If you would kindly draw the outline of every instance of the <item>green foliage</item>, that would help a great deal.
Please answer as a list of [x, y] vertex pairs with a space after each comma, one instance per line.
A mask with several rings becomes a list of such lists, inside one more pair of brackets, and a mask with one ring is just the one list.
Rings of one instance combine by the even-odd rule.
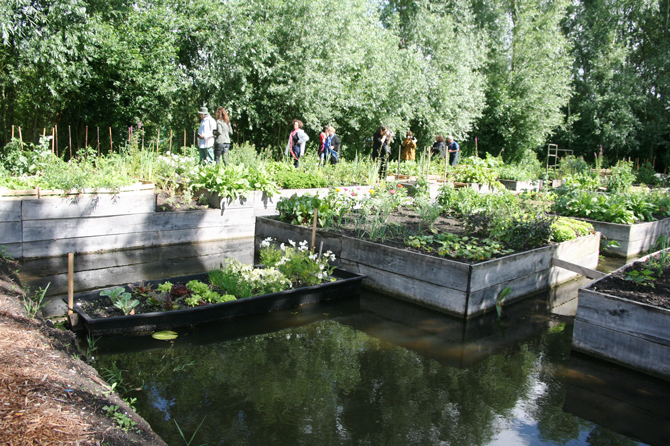
[[656, 172], [655, 170], [650, 162], [644, 162], [635, 173], [635, 180], [637, 183], [649, 185], [650, 186], [659, 185], [662, 181], [656, 176]]
[[277, 209], [281, 221], [287, 222], [295, 225], [306, 224], [311, 224], [313, 219], [314, 209], [318, 210], [317, 217], [317, 224], [322, 227], [328, 214], [329, 216], [330, 207], [328, 202], [317, 195], [305, 194], [301, 196], [294, 194], [290, 197], [281, 199], [277, 204]]
[[139, 305], [139, 300], [133, 299], [130, 293], [125, 292], [118, 296], [117, 298], [113, 303], [114, 307], [119, 309], [123, 311], [124, 315], [128, 315], [135, 307]]
[[554, 242], [559, 243], [594, 233], [594, 228], [590, 223], [565, 217], [559, 217], [551, 224], [552, 238]]
[[653, 272], [651, 269], [647, 268], [641, 271], [634, 270], [627, 272], [626, 275], [625, 280], [634, 282], [637, 284], [654, 288], [655, 286], [653, 281], [657, 279], [652, 276]]
[[286, 278], [282, 273], [275, 268], [256, 269], [249, 265], [245, 265], [234, 259], [229, 259], [224, 267], [219, 270], [213, 271], [209, 273], [209, 277], [212, 284], [223, 290], [239, 299], [246, 298], [252, 296], [277, 292], [292, 288], [291, 281]]
[[319, 188], [328, 187], [329, 183], [328, 179], [316, 173], [310, 172], [306, 172], [296, 169], [278, 171], [274, 176], [281, 188], [286, 189], [296, 189]]
[[546, 245], [551, 239], [553, 218], [542, 214], [536, 215], [524, 214], [526, 215], [517, 215], [503, 221], [491, 232], [491, 237], [501, 241], [513, 249], [518, 250], [526, 248], [530, 249]]
[[626, 161], [619, 161], [616, 166], [612, 167], [612, 171], [607, 182], [607, 188], [609, 192], [617, 193], [622, 192], [628, 192], [632, 186], [633, 182], [636, 178], [635, 174], [633, 172], [633, 163]]
[[260, 258], [262, 264], [268, 266], [276, 268], [286, 277], [298, 286], [309, 286], [319, 284], [328, 279], [334, 268], [330, 266], [328, 262], [335, 260], [335, 255], [329, 251], [320, 257], [315, 253], [310, 253], [308, 247], [308, 241], [299, 242], [297, 246], [293, 240], [288, 240], [289, 246], [286, 246], [283, 242], [278, 249], [273, 243], [271, 239], [266, 239], [261, 243]]
[[48, 289], [50, 285], [50, 281], [44, 289], [40, 287], [36, 293], [32, 296], [29, 296], [30, 290], [26, 288], [26, 292], [23, 297], [24, 308], [26, 312], [27, 317], [31, 319], [35, 318], [38, 312], [46, 306], [46, 303], [43, 303], [44, 298]]
[[498, 171], [501, 161], [487, 154], [487, 158], [483, 159], [476, 157], [469, 157], [462, 160], [453, 173], [455, 181], [470, 183], [484, 184], [493, 185], [497, 184]]
[[106, 415], [114, 420], [120, 428], [126, 431], [133, 429], [137, 425], [135, 421], [126, 413], [121, 412], [118, 405], [106, 405], [101, 408], [106, 414]]
[[[192, 307], [209, 303], [221, 303], [236, 300], [235, 296], [229, 294], [221, 295], [211, 289], [210, 285], [194, 280], [187, 282], [186, 287], [194, 293], [190, 296], [185, 298], [185, 303]], [[210, 283], [211, 281], [211, 274], [207, 274], [210, 276]]]
[[624, 224], [632, 224], [638, 221], [655, 221], [654, 214], [661, 215], [667, 215], [667, 211], [670, 201], [664, 192], [651, 194], [642, 192], [634, 193], [605, 194], [587, 191], [559, 189], [554, 206], [554, 210], [558, 215], [588, 218], [600, 221]]
[[251, 190], [248, 176], [248, 172], [243, 165], [238, 165], [210, 164], [202, 166], [191, 181], [190, 186], [193, 190], [205, 189], [212, 193], [217, 193], [220, 198], [227, 198], [235, 200], [239, 197], [247, 197]]

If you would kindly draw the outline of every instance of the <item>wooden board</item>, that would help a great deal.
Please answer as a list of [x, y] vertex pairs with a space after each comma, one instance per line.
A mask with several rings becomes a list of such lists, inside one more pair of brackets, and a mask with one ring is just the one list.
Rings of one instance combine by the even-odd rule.
[[22, 227], [21, 222], [10, 221], [8, 222], [0, 222], [0, 245], [19, 243], [23, 241]]
[[437, 285], [464, 292], [468, 291], [468, 283], [470, 275], [470, 266], [463, 263], [435, 257], [347, 237], [342, 237], [342, 259], [349, 262], [381, 269], [393, 274], [409, 277], [432, 284]]
[[30, 199], [24, 199], [22, 206], [22, 221], [30, 220], [76, 218], [98, 216], [111, 216], [133, 214], [144, 214], [154, 212], [155, 208], [155, 194], [129, 194], [114, 196], [107, 196], [60, 198]]
[[0, 222], [17, 222], [21, 221], [21, 214], [22, 200], [0, 200]]
[[670, 348], [670, 310], [628, 300], [586, 289], [579, 289], [579, 306], [576, 319], [582, 321], [612, 330], [621, 331], [629, 335], [664, 345]]
[[602, 327], [581, 319], [575, 319], [573, 338], [573, 349], [664, 379], [670, 381], [670, 346], [650, 341], [640, 337]]
[[466, 317], [470, 318], [495, 309], [497, 298], [505, 287], [510, 287], [511, 291], [504, 300], [505, 305], [509, 304], [521, 298], [527, 297], [529, 295], [549, 288], [549, 271], [545, 269], [546, 270], [536, 271], [524, 276], [517, 277], [505, 282], [492, 285], [487, 288], [471, 291], [469, 296]]
[[423, 306], [452, 314], [461, 318], [465, 311], [466, 292], [447, 288], [410, 277], [372, 267], [368, 265], [350, 261], [349, 259], [341, 258], [341, 266], [345, 269], [368, 276], [363, 283], [365, 287], [391, 295]]
[[525, 252], [518, 253], [503, 257], [472, 265], [472, 274], [470, 286], [470, 291], [473, 292], [490, 288], [503, 283], [507, 283], [519, 277], [523, 277], [536, 272], [547, 270], [550, 266], [552, 251], [551, 247], [544, 247]]

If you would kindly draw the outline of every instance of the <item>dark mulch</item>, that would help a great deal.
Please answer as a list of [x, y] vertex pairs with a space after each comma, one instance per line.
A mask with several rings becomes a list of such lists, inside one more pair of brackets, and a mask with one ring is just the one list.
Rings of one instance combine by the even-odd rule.
[[[663, 274], [659, 275], [656, 268], [650, 268], [648, 262], [637, 262], [622, 270], [616, 272], [593, 285], [590, 289], [598, 292], [652, 305], [670, 310], [670, 264], [666, 264], [663, 269]], [[648, 281], [646, 284], [639, 284], [631, 280], [626, 280], [627, 275], [632, 271], [636, 271], [641, 272], [648, 268], [653, 271], [652, 276], [655, 280]]]

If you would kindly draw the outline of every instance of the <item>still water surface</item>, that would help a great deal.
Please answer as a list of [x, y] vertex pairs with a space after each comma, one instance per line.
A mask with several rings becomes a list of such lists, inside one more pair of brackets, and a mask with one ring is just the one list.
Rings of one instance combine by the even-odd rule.
[[94, 366], [103, 374], [114, 367], [122, 370], [124, 397], [136, 398], [137, 411], [169, 445], [185, 444], [178, 434], [177, 423], [189, 440], [199, 427], [192, 445], [609, 445], [670, 444], [669, 384], [570, 352], [572, 318], [550, 313], [545, 295], [508, 308], [503, 322], [491, 315], [466, 323], [371, 292], [360, 297], [181, 330], [173, 344], [143, 336], [102, 338]]

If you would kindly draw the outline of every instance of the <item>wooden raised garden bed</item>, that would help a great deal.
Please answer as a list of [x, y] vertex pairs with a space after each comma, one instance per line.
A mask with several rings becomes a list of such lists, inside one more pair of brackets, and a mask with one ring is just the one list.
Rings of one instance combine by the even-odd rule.
[[499, 182], [504, 185], [506, 189], [513, 191], [537, 191], [541, 190], [542, 186], [542, 180], [526, 181], [518, 181], [514, 180], [498, 179]]
[[[108, 298], [99, 296], [101, 290], [74, 296], [75, 309], [83, 326], [93, 335], [112, 334], [134, 332], [142, 332], [189, 326], [220, 320], [290, 308], [302, 305], [348, 296], [359, 295], [363, 276], [337, 268], [332, 275], [337, 281], [274, 293], [180, 310], [146, 313], [118, 317], [92, 318], [76, 303]], [[150, 281], [145, 283], [156, 285], [169, 281], [173, 283], [185, 283], [191, 280], [207, 280], [207, 273], [190, 275]], [[130, 291], [130, 287], [125, 287], [126, 291]]]
[[6, 188], [0, 188], [0, 197], [19, 197], [26, 198], [31, 197], [38, 198], [50, 196], [78, 196], [101, 195], [117, 195], [124, 192], [135, 192], [154, 193], [155, 187], [154, 182], [145, 181], [141, 181], [131, 185], [121, 187], [118, 189], [109, 189], [103, 188], [93, 189], [51, 190], [38, 188], [22, 190], [14, 190]]
[[[552, 265], [552, 259], [557, 258], [594, 270], [598, 263], [600, 237], [599, 233], [562, 243], [473, 264], [446, 259], [379, 244], [323, 231], [317, 231], [316, 247], [323, 241], [323, 250], [331, 250], [337, 257], [342, 268], [368, 276], [363, 283], [366, 287], [463, 318], [469, 318], [495, 309], [496, 298], [504, 288], [511, 287], [513, 291], [505, 298], [506, 303], [570, 280], [578, 274]], [[256, 247], [267, 237], [279, 239], [307, 240], [311, 239], [311, 229], [293, 225], [266, 218], [256, 218]]]
[[595, 230], [602, 233], [603, 237], [607, 240], [615, 240], [622, 246], [619, 248], [608, 248], [606, 253], [619, 257], [628, 258], [650, 250], [661, 235], [670, 236], [670, 218], [666, 218], [662, 220], [651, 222], [646, 222], [629, 225], [603, 222], [585, 219], [584, 220], [592, 224]]
[[[592, 283], [587, 287], [579, 290], [579, 301], [575, 322], [572, 347], [576, 350], [609, 361], [670, 381], [670, 310], [665, 308], [617, 296], [599, 291], [604, 281], [618, 275], [622, 281], [624, 272], [631, 269], [633, 265], [646, 261], [650, 255], [632, 264], [623, 267], [607, 276]], [[640, 286], [642, 296], [645, 287]]]

